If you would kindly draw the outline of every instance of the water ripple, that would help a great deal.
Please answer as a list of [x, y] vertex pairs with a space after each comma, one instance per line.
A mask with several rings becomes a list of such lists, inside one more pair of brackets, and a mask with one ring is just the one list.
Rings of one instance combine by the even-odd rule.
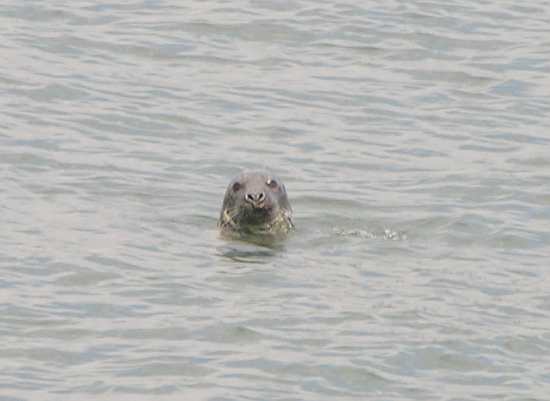
[[[338, 2], [284, 1], [214, 2], [136, 1], [102, 4], [87, 1], [38, 3], [7, 1], [0, 11], [0, 22], [5, 31], [0, 49], [6, 61], [0, 65], [0, 144], [1, 204], [3, 212], [0, 339], [2, 343], [0, 390], [3, 400], [43, 399], [153, 399], [256, 400], [391, 399], [538, 400], [547, 399], [550, 302], [546, 267], [550, 237], [549, 146], [549, 8], [539, 0], [528, 4], [457, 2]], [[285, 243], [270, 247], [220, 239], [215, 227], [226, 182], [242, 168], [273, 167], [285, 180], [293, 205], [297, 230]]]

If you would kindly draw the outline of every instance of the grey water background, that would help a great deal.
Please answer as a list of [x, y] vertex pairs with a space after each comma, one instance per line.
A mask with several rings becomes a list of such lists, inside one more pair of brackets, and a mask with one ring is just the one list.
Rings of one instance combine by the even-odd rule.
[[[0, 401], [33, 400], [550, 400], [550, 4], [545, 1], [518, 2], [438, 1], [109, 1], [7, 1], [0, 7], [0, 197], [2, 216], [0, 263]], [[239, 170], [269, 167], [285, 181], [294, 208], [296, 232], [279, 247], [264, 247], [220, 239], [215, 224], [226, 184]]]

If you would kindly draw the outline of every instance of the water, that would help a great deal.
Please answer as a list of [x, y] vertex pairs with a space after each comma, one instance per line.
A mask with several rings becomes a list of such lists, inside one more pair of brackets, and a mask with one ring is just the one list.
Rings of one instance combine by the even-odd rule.
[[[454, 400], [547, 400], [550, 393], [550, 282], [547, 263], [550, 252], [550, 9], [547, 2], [426, 2], [200, 1], [48, 2], [7, 0], [1, 8], [0, 121], [0, 162], [2, 219], [0, 265], [0, 400]], [[284, 179], [295, 211], [296, 233], [282, 245], [272, 248], [220, 239], [215, 226], [226, 184], [240, 169], [270, 167]]]

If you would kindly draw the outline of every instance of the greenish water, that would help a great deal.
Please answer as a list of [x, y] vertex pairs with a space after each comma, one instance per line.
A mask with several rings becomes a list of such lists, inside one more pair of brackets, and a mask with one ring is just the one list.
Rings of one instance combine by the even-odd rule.
[[[524, 5], [512, 2], [328, 2], [262, 1], [124, 1], [119, 3], [7, 1], [0, 10], [2, 38], [0, 72], [0, 163], [2, 220], [0, 264], [0, 400], [453, 400], [547, 400], [550, 393], [550, 188], [550, 6], [541, 0]], [[294, 211], [295, 232], [282, 244], [271, 248], [219, 238], [216, 225], [225, 186], [239, 170], [269, 167], [284, 180]]]

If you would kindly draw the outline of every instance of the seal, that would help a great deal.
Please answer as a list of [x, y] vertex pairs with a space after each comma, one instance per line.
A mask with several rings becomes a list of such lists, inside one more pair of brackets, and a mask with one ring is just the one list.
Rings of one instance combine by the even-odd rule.
[[282, 181], [268, 172], [250, 171], [245, 171], [231, 180], [226, 190], [218, 222], [218, 226], [222, 234], [241, 236], [265, 234], [278, 237], [286, 234], [294, 228], [292, 221], [292, 210], [287, 195], [286, 189]]

